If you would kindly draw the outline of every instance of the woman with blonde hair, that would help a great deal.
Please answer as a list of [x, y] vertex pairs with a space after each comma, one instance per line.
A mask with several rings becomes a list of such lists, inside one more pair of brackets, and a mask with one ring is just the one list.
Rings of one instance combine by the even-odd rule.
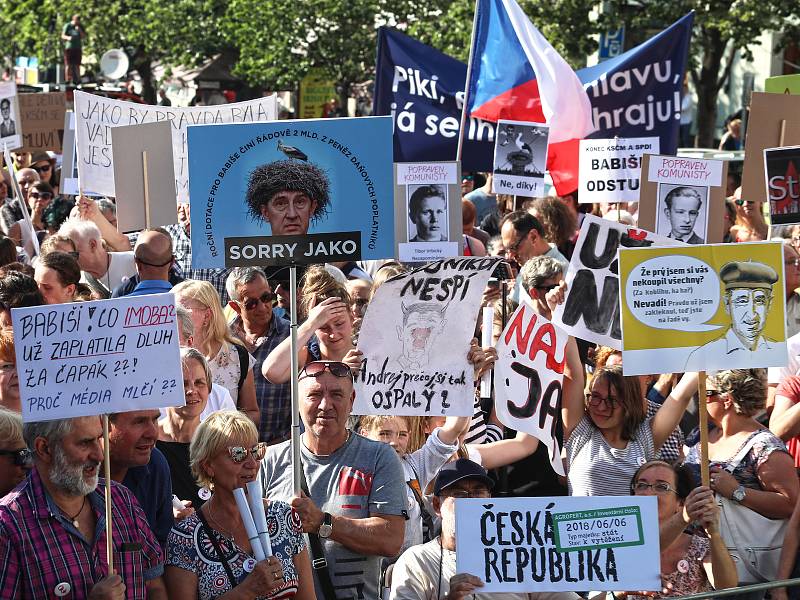
[[248, 600], [295, 597], [301, 600], [313, 600], [315, 596], [312, 571], [299, 516], [287, 503], [276, 501], [265, 502], [267, 528], [270, 534], [273, 555], [257, 562], [233, 494], [234, 489], [243, 488], [257, 477], [260, 463], [266, 452], [267, 444], [258, 442], [258, 432], [252, 421], [237, 411], [220, 411], [211, 415], [196, 430], [189, 449], [191, 471], [198, 484], [213, 491], [211, 498], [202, 508], [173, 526], [167, 542], [164, 578], [170, 600], [209, 600], [213, 598], [240, 598]]
[[0, 407], [0, 498], [11, 492], [20, 483], [24, 480], [33, 463], [31, 454], [24, 441], [22, 430], [22, 421], [19, 413]]
[[8, 328], [0, 329], [0, 406], [21, 414], [21, 405], [19, 383], [16, 365], [16, 358], [13, 329]]
[[[315, 265], [307, 270], [302, 281], [298, 316], [302, 323], [297, 330], [298, 358], [298, 371], [308, 362], [321, 360], [345, 362], [355, 373], [361, 366], [361, 353], [355, 347], [353, 340], [353, 318], [350, 309], [350, 297], [344, 285], [337, 281], [324, 267]], [[290, 338], [286, 338], [271, 352], [262, 365], [262, 372], [265, 378], [272, 383], [277, 384], [288, 382], [290, 378], [291, 344]]]
[[255, 362], [241, 342], [232, 335], [224, 317], [218, 292], [208, 281], [186, 280], [175, 286], [172, 291], [175, 295], [177, 303], [190, 311], [194, 328], [193, 345], [201, 351], [207, 360], [212, 373], [212, 382], [228, 390], [238, 409], [244, 412], [257, 424], [260, 419], [260, 412], [257, 402], [252, 368]]
[[759, 200], [746, 200], [741, 198], [742, 188], [738, 187], [734, 193], [733, 198], [736, 210], [736, 215], [734, 224], [730, 229], [730, 239], [734, 242], [741, 242], [766, 240], [769, 235], [769, 227], [764, 219], [763, 210], [763, 202]]

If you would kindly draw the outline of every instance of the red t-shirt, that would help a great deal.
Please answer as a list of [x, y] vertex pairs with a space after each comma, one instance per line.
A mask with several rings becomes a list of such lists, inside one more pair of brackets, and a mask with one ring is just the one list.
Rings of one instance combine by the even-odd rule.
[[[791, 376], [784, 379], [778, 386], [776, 390], [776, 394], [784, 397], [796, 404], [800, 401], [800, 376]], [[800, 436], [796, 436], [788, 440], [786, 443], [788, 450], [794, 459], [796, 467], [800, 468]]]

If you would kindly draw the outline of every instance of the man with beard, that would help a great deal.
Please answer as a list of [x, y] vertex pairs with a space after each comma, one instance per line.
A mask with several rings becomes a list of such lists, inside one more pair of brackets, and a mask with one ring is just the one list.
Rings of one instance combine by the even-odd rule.
[[23, 432], [26, 444], [33, 451], [34, 467], [28, 480], [0, 501], [0, 600], [63, 597], [94, 600], [151, 599], [166, 600], [167, 596], [162, 579], [163, 565], [160, 548], [137, 501], [124, 486], [111, 483], [114, 558], [112, 575], [106, 560], [104, 481], [99, 483], [99, 468], [103, 457], [102, 428], [99, 416], [25, 423]]

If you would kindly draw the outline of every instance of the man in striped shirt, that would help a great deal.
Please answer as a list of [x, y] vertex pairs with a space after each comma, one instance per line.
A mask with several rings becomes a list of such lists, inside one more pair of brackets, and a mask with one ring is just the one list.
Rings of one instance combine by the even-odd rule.
[[113, 575], [106, 560], [104, 481], [99, 488], [98, 473], [103, 456], [102, 431], [99, 417], [81, 417], [56, 421], [26, 423], [23, 430], [26, 443], [33, 451], [34, 467], [29, 478], [0, 501], [0, 600], [17, 600], [60, 597], [96, 600], [167, 600], [166, 591], [162, 580], [163, 562], [161, 550], [136, 499], [124, 486], [112, 483], [112, 509]]

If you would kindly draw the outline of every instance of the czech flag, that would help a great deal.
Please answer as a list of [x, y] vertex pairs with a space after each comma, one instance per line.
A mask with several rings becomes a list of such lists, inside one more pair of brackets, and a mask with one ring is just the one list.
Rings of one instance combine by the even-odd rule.
[[[502, 119], [543, 122], [549, 125], [548, 169], [559, 194], [569, 193], [577, 187], [577, 151], [578, 141], [594, 131], [591, 103], [577, 75], [530, 21], [515, 0], [479, 0], [470, 79], [468, 83], [469, 96], [467, 109], [471, 116], [490, 121]], [[562, 158], [574, 156], [575, 160], [565, 165]]]

